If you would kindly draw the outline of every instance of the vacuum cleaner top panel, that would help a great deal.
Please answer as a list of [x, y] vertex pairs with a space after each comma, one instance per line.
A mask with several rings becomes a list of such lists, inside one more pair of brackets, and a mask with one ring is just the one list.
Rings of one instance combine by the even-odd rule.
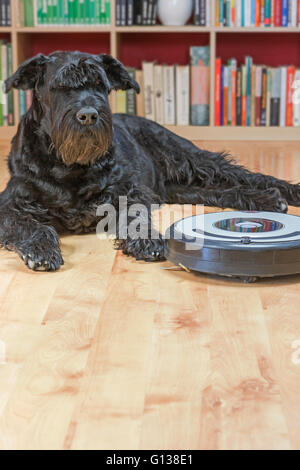
[[184, 243], [193, 243], [201, 245], [227, 249], [261, 249], [265, 250], [274, 248], [276, 244], [277, 249], [282, 249], [300, 246], [300, 217], [285, 214], [269, 212], [235, 212], [220, 212], [194, 216], [182, 219], [174, 224], [171, 228], [171, 238], [181, 239]]

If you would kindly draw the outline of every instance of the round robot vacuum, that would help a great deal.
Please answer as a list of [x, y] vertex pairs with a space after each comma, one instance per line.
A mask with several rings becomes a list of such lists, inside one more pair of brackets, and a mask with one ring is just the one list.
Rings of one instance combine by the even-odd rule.
[[205, 273], [242, 278], [246, 282], [254, 282], [259, 278], [297, 274], [300, 273], [300, 217], [291, 215], [269, 212], [235, 212], [220, 212], [194, 216], [182, 219], [171, 226], [167, 232], [166, 257], [173, 263], [189, 271], [197, 271]]

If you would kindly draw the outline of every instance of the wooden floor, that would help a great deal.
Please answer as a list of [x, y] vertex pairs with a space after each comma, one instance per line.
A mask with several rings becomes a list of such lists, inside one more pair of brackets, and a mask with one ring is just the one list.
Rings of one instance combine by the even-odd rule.
[[[62, 250], [65, 260], [64, 268], [56, 273], [36, 273], [29, 271], [13, 253], [0, 251], [0, 449], [300, 449], [300, 277], [267, 280], [251, 285], [225, 279], [162, 269], [169, 263], [148, 264], [130, 259], [113, 250], [110, 241], [101, 241], [92, 235], [62, 238]], [[227, 149], [247, 166], [292, 180], [300, 180], [300, 146], [296, 143], [221, 143], [203, 142], [202, 146], [211, 149]], [[0, 171], [0, 186], [4, 186], [7, 176], [3, 162]], [[1, 162], [7, 153], [8, 145], [4, 141], [0, 145]]]

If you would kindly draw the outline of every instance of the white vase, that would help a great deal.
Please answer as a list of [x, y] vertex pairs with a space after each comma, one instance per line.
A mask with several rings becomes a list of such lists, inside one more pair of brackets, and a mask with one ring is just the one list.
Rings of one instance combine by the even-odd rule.
[[193, 9], [193, 0], [158, 0], [158, 16], [160, 20], [163, 25], [174, 26], [181, 26], [186, 24], [192, 13]]

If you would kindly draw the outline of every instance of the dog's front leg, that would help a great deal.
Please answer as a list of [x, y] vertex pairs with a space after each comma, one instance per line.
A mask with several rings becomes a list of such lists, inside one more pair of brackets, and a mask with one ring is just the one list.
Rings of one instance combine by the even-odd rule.
[[157, 261], [165, 259], [164, 254], [165, 243], [160, 233], [153, 227], [151, 215], [153, 205], [160, 205], [159, 197], [148, 188], [135, 186], [130, 190], [126, 196], [126, 210], [119, 211], [119, 219], [117, 227], [117, 233], [116, 248], [122, 250], [124, 254], [135, 257], [138, 260], [153, 261]]
[[16, 252], [30, 269], [44, 271], [53, 271], [58, 269], [63, 264], [63, 260], [60, 249], [58, 236], [54, 228], [43, 221], [39, 220], [39, 208], [25, 198], [21, 199], [15, 190], [11, 181], [4, 192], [0, 194], [0, 247]]

